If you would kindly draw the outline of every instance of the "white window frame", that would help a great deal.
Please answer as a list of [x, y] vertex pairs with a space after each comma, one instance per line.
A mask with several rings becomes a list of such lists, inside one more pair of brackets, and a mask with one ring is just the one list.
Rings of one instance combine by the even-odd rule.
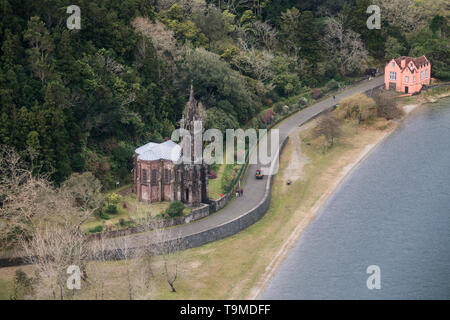
[[395, 66], [395, 62], [392, 62], [392, 68], [396, 67]]
[[390, 80], [396, 80], [396, 72], [392, 72], [391, 70], [390, 75]]
[[428, 78], [428, 69], [426, 69], [425, 72], [425, 78]]
[[416, 76], [413, 76], [413, 83], [417, 82], [416, 81]]
[[408, 83], [409, 81], [409, 77], [407, 76], [405, 76], [405, 83]]
[[420, 80], [423, 80], [423, 71], [421, 71], [420, 74]]

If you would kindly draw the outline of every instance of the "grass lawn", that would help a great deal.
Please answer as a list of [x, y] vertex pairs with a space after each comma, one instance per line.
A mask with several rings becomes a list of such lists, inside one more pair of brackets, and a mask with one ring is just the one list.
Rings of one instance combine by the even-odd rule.
[[[170, 202], [161, 202], [149, 204], [137, 201], [134, 194], [128, 194], [123, 197], [123, 202], [117, 206], [118, 212], [114, 214], [109, 214], [110, 219], [105, 220], [97, 216], [92, 216], [82, 225], [82, 229], [86, 231], [97, 226], [102, 225], [108, 221], [108, 223], [117, 224], [122, 218], [126, 221], [134, 220], [135, 221], [148, 215], [155, 216], [165, 210], [169, 206]], [[126, 203], [126, 208], [123, 207], [123, 203]]]
[[224, 152], [223, 159], [224, 164], [217, 164], [218, 168], [216, 171], [217, 177], [216, 179], [210, 179], [208, 186], [209, 197], [214, 200], [219, 199], [221, 194], [225, 194], [227, 190], [227, 186], [228, 186], [234, 181], [237, 176], [242, 165], [238, 164], [226, 164], [226, 152]]
[[9, 300], [13, 292], [13, 280], [11, 279], [0, 279], [0, 300]]
[[220, 195], [224, 193], [224, 191], [222, 187], [222, 178], [226, 165], [224, 164], [218, 164], [218, 169], [216, 173], [218, 178], [214, 179], [210, 179], [209, 182], [208, 186], [209, 198], [214, 199], [219, 199]]

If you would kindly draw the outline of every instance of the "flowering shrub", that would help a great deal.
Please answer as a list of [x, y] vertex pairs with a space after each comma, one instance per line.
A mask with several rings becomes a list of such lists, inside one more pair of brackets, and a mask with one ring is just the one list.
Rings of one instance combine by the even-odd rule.
[[322, 90], [319, 88], [314, 88], [312, 91], [311, 95], [313, 99], [317, 100], [318, 99], [322, 96]]
[[210, 171], [208, 175], [208, 178], [211, 179], [216, 179], [217, 177], [217, 176], [216, 172], [215, 172], [211, 170]]

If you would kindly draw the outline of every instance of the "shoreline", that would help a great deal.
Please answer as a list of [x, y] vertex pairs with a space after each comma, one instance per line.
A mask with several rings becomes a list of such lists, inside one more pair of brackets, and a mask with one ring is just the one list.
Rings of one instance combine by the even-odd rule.
[[[349, 164], [342, 168], [333, 184], [317, 201], [291, 233], [287, 239], [282, 245], [274, 257], [266, 268], [263, 274], [256, 284], [250, 291], [248, 298], [250, 300], [254, 300], [258, 299], [273, 277], [281, 264], [285, 259], [290, 250], [299, 239], [304, 229], [308, 226], [310, 222], [314, 220], [320, 210], [326, 202], [338, 189], [342, 183], [360, 163], [362, 163], [371, 153], [374, 150], [394, 132], [402, 122], [416, 110], [426, 104], [435, 102], [442, 98], [448, 97], [450, 94], [445, 94], [430, 98], [426, 97], [414, 103], [407, 104], [401, 107], [405, 113], [399, 120], [395, 121], [393, 127], [387, 130], [373, 143], [366, 145], [363, 151]], [[307, 126], [310, 122], [309, 121], [300, 127]]]

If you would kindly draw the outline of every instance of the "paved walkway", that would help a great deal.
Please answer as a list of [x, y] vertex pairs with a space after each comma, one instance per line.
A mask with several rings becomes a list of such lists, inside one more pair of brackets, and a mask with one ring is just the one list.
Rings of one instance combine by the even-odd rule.
[[[224, 208], [213, 214], [203, 219], [190, 223], [177, 226], [166, 230], [167, 234], [163, 238], [167, 240], [179, 237], [183, 238], [218, 226], [234, 219], [251, 209], [262, 201], [266, 187], [267, 177], [261, 180], [256, 180], [254, 176], [255, 171], [259, 165], [249, 165], [246, 175], [241, 183], [241, 187], [244, 191], [244, 195], [234, 199]], [[340, 93], [336, 93], [336, 100], [330, 97], [302, 110], [288, 118], [276, 127], [280, 130], [280, 141], [282, 141], [297, 127], [302, 125], [333, 106], [343, 98], [350, 96], [354, 94], [367, 91], [377, 87], [383, 84], [384, 80], [384, 76], [379, 76], [371, 80], [365, 81], [350, 88]], [[130, 235], [126, 237], [131, 241], [128, 245], [131, 247], [138, 247], [147, 243], [152, 236], [152, 231], [143, 233]], [[117, 246], [117, 239], [106, 239], [107, 247], [111, 249]]]

